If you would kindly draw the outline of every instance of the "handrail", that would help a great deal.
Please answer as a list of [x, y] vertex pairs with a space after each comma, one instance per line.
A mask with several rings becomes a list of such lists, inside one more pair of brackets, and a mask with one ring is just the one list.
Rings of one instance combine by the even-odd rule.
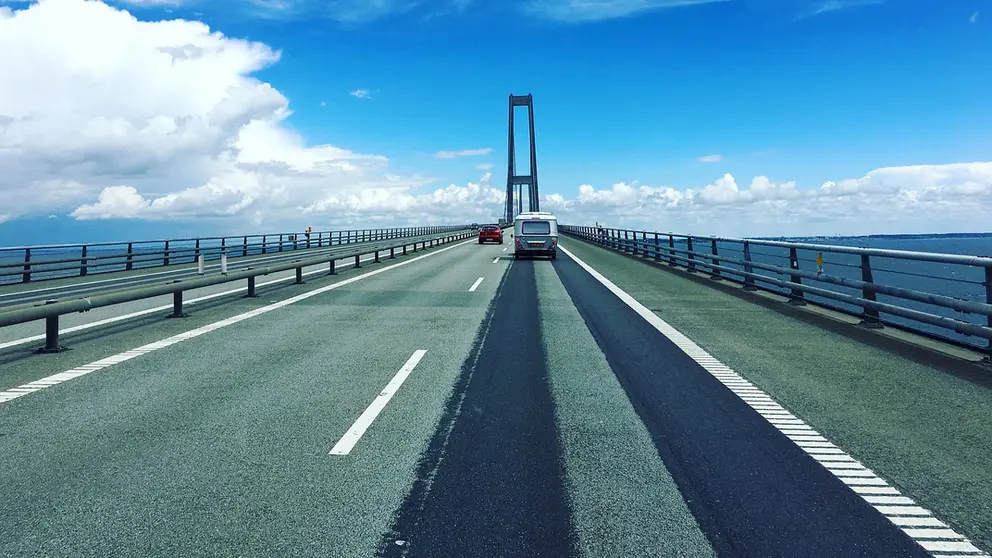
[[[696, 235], [584, 226], [560, 225], [562, 233], [606, 246], [615, 250], [683, 267], [690, 273], [707, 272], [714, 280], [729, 280], [742, 284], [746, 290], [767, 290], [788, 296], [789, 303], [796, 305], [811, 303], [859, 316], [863, 327], [878, 328], [889, 325], [974, 348], [982, 348], [992, 357], [992, 258], [988, 257], [781, 241]], [[912, 261], [953, 266], [956, 277], [945, 277], [914, 271], [883, 269], [872, 264], [883, 258], [889, 262]], [[875, 273], [914, 275], [938, 282], [940, 292], [931, 292], [920, 287], [886, 284], [874, 281]], [[953, 290], [952, 285], [966, 284], [984, 289], [984, 296], [965, 296]], [[800, 251], [817, 253], [816, 269], [800, 269]], [[755, 245], [785, 249], [783, 254], [756, 254], [751, 250]], [[859, 256], [857, 263], [836, 261], [837, 256]], [[788, 267], [770, 262], [771, 258], [787, 258]], [[949, 329], [965, 338], [959, 339], [938, 333]], [[849, 269], [861, 278], [845, 277], [841, 274]], [[859, 313], [828, 301], [859, 308]], [[984, 323], [970, 319], [971, 315], [984, 317]], [[819, 286], [804, 284], [803, 279], [823, 284]], [[784, 277], [780, 279], [755, 270], [765, 271]], [[964, 279], [970, 273], [979, 276], [974, 280]], [[840, 287], [857, 293], [844, 292], [832, 287]], [[878, 301], [877, 294], [891, 299]], [[824, 255], [835, 257], [832, 261], [825, 261]], [[829, 267], [837, 270], [829, 273], [823, 270]]]
[[[337, 245], [349, 243], [392, 239], [442, 233], [467, 228], [461, 224], [444, 226], [360, 229], [329, 231], [319, 231], [151, 240], [9, 247], [0, 247], [0, 284], [22, 283], [131, 270], [135, 268], [152, 268], [178, 263], [186, 257], [195, 262], [201, 254], [208, 260], [220, 258], [221, 254], [227, 254], [231, 259], [270, 253]], [[38, 253], [53, 250], [64, 251], [78, 249], [78, 255], [58, 254], [48, 258], [38, 259]], [[120, 251], [106, 254], [93, 248], [120, 247]]]
[[295, 269], [297, 283], [302, 283], [303, 269], [314, 265], [329, 264], [329, 275], [335, 274], [335, 261], [355, 257], [355, 267], [360, 267], [360, 256], [375, 253], [375, 261], [379, 262], [379, 254], [388, 250], [391, 257], [395, 257], [395, 250], [401, 248], [406, 255], [408, 246], [412, 245], [415, 253], [419, 243], [423, 249], [474, 236], [471, 232], [462, 229], [409, 238], [396, 242], [372, 245], [356, 245], [354, 250], [324, 254], [306, 259], [298, 259], [290, 262], [258, 268], [250, 268], [210, 277], [201, 277], [120, 290], [61, 301], [54, 299], [28, 307], [18, 307], [0, 311], [0, 327], [30, 322], [42, 319], [46, 319], [46, 345], [40, 352], [56, 352], [62, 349], [59, 345], [58, 321], [62, 315], [169, 294], [174, 294], [173, 317], [184, 317], [182, 296], [185, 291], [244, 279], [248, 279], [247, 297], [255, 297], [255, 277]]

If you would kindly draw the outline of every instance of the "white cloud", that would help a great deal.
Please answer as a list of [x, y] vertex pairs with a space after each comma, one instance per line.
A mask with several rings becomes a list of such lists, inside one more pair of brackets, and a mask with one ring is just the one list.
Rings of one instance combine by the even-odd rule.
[[367, 99], [371, 98], [371, 94], [370, 94], [369, 90], [360, 88], [350, 92], [349, 94], [357, 98], [362, 99]]
[[[434, 195], [420, 190], [434, 181], [422, 176], [396, 177], [384, 156], [357, 153], [330, 145], [310, 146], [284, 122], [290, 114], [288, 100], [272, 86], [251, 77], [254, 72], [279, 60], [279, 54], [265, 45], [226, 37], [201, 23], [188, 21], [143, 22], [102, 2], [76, 0], [44, 0], [16, 11], [6, 10], [0, 22], [0, 52], [18, 52], [0, 61], [0, 187], [3, 221], [23, 216], [69, 213], [78, 219], [128, 218], [159, 219], [222, 217], [251, 227], [296, 221], [304, 208], [315, 213], [318, 201], [339, 200], [334, 212], [320, 216], [328, 222], [343, 223], [345, 219], [392, 219], [398, 222], [439, 222], [452, 217], [421, 205], [419, 216], [390, 214], [390, 203], [371, 203], [381, 197], [403, 199]], [[486, 194], [465, 198], [471, 203], [490, 199]], [[485, 187], [469, 185], [461, 188], [484, 193]], [[440, 191], [461, 191], [455, 185]]]
[[320, 105], [321, 107], [325, 107], [327, 106], [325, 101], [321, 101]]
[[972, 24], [976, 23], [978, 19], [979, 15], [979, 11], [976, 11], [970, 16], [969, 21]]
[[549, 19], [564, 22], [575, 23], [586, 22], [631, 16], [646, 11], [726, 1], [731, 0], [531, 0], [525, 5], [528, 12]]
[[487, 171], [493, 169], [494, 165], [490, 163], [482, 163], [475, 166], [479, 170]]
[[820, 2], [810, 11], [800, 16], [798, 19], [805, 19], [824, 14], [850, 8], [868, 5], [885, 3], [886, 0], [825, 0]]
[[600, 191], [590, 185], [581, 185], [575, 199], [554, 195], [542, 197], [542, 208], [556, 212], [563, 222], [589, 224], [597, 221], [612, 226], [627, 226], [666, 231], [738, 236], [779, 235], [809, 235], [973, 231], [987, 231], [987, 215], [992, 214], [992, 162], [894, 167], [874, 170], [860, 178], [826, 182], [818, 188], [799, 189], [794, 182], [776, 183], [763, 176], [754, 177], [747, 188], [740, 188], [730, 173], [700, 188], [678, 189], [666, 186], [656, 187], [622, 182]]
[[722, 161], [722, 155], [716, 154], [712, 155], [708, 155], [699, 157], [698, 156], [697, 161], [705, 163], [716, 163]]
[[434, 154], [434, 158], [445, 159], [451, 159], [460, 157], [475, 156], [487, 155], [493, 152], [493, 148], [482, 148], [480, 149], [469, 149], [458, 151], [440, 151]]

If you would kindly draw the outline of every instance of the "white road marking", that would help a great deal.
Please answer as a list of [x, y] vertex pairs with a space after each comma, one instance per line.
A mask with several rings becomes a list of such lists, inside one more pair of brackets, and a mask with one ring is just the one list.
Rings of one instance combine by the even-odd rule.
[[413, 354], [400, 369], [349, 429], [330, 451], [328, 455], [348, 455], [396, 392], [427, 352], [426, 350], [417, 350]]
[[[172, 309], [172, 304], [168, 304], [119, 316], [104, 319], [59, 330], [60, 335], [88, 329], [154, 313]], [[247, 286], [220, 292], [184, 301], [184, 305], [189, 305], [241, 292], [247, 292]], [[45, 335], [42, 334], [0, 343], [0, 350], [34, 341], [45, 340]], [[295, 276], [291, 275], [286, 277], [263, 282], [256, 285], [257, 288], [288, 281], [295, 281]], [[336, 262], [345, 262], [344, 266], [336, 264], [337, 269], [354, 267], [353, 258], [344, 258]], [[308, 276], [327, 273], [326, 269], [305, 272], [303, 276]], [[365, 262], [374, 261], [374, 257], [370, 256], [360, 261]]]
[[131, 359], [222, 328], [347, 285], [375, 275], [425, 259], [473, 242], [474, 240], [455, 244], [415, 258], [384, 267], [316, 289], [240, 314], [124, 352], [84, 365], [34, 381], [30, 383], [0, 392], [0, 404], [22, 396], [63, 382]]
[[503, 248], [502, 251], [505, 252], [506, 252], [508, 248]]
[[500, 258], [499, 257], [495, 257], [497, 258], [494, 258], [493, 263], [495, 264], [499, 262]]
[[[888, 520], [901, 528], [919, 544], [932, 553], [965, 552], [974, 553], [975, 558], [989, 558], [988, 554], [975, 547], [963, 536], [947, 528], [945, 524], [934, 518], [932, 512], [916, 505], [913, 501], [873, 473], [870, 477], [854, 476], [845, 473], [848, 469], [826, 467], [824, 457], [828, 454], [845, 457], [853, 461], [845, 452], [831, 443], [799, 441], [795, 443], [855, 492], [867, 500], [881, 495], [904, 498], [898, 502], [914, 506], [914, 511], [924, 510], [926, 515], [914, 514], [912, 518], [898, 513], [894, 514], [879, 510]], [[735, 384], [726, 386], [754, 409], [778, 404], [767, 395], [748, 384], [743, 389], [737, 386], [745, 384], [746, 380], [724, 364], [719, 361], [593, 268], [559, 244], [562, 251], [704, 369], [723, 382], [729, 380]], [[771, 417], [763, 417], [777, 429], [784, 432], [807, 426], [803, 420], [797, 418], [783, 419]], [[934, 526], [942, 529], [906, 529], [910, 526]], [[927, 540], [934, 531], [939, 531], [940, 541]]]
[[476, 290], [483, 281], [485, 277], [479, 277], [473, 284], [469, 289], [469, 292], [475, 292]]

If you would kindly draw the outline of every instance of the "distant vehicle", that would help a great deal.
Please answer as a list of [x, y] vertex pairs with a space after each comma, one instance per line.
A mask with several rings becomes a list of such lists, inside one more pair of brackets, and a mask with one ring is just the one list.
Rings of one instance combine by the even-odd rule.
[[476, 231], [474, 230], [479, 230], [480, 226], [478, 223], [472, 223], [470, 226], [471, 230]]
[[558, 234], [557, 219], [550, 212], [522, 212], [514, 219], [514, 230], [515, 246], [514, 257], [519, 259], [524, 256], [547, 256], [552, 260], [556, 259], [557, 251]]
[[495, 241], [503, 245], [503, 230], [497, 225], [483, 225], [480, 230], [478, 240], [478, 244], [483, 244], [488, 241]]

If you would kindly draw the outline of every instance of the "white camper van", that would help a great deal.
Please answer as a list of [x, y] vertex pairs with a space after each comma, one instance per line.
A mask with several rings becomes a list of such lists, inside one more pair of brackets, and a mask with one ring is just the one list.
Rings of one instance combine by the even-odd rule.
[[516, 259], [524, 256], [548, 256], [552, 260], [556, 259], [558, 238], [557, 220], [550, 212], [523, 212], [516, 216], [514, 223], [514, 244], [515, 248], [514, 255]]

